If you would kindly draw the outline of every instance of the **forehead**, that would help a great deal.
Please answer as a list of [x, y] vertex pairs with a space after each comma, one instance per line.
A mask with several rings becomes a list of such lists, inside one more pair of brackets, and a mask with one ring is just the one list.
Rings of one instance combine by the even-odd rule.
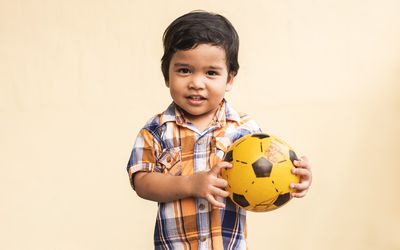
[[220, 65], [221, 64], [226, 65], [226, 55], [225, 50], [221, 47], [208, 44], [201, 44], [192, 49], [186, 50], [179, 50], [176, 52], [174, 54], [171, 61], [176, 62], [183, 62], [193, 64], [216, 64]]

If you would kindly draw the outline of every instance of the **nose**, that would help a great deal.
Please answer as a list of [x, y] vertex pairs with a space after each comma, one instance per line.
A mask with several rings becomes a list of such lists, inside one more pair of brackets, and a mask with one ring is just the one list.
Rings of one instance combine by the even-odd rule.
[[190, 80], [189, 84], [189, 88], [198, 89], [204, 89], [205, 87], [205, 81], [204, 77], [200, 74], [193, 74]]

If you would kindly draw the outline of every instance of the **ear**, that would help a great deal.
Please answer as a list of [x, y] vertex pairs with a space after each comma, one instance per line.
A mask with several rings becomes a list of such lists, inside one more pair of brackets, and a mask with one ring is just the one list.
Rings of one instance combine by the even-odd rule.
[[168, 89], [169, 87], [169, 81], [165, 80], [165, 84]]
[[232, 88], [235, 76], [234, 72], [230, 72], [228, 75], [226, 86], [225, 92], [229, 92]]

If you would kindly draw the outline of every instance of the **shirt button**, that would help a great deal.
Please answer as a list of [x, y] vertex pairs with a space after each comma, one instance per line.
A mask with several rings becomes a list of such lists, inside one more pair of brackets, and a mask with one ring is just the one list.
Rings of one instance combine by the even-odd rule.
[[201, 203], [199, 206], [199, 208], [200, 210], [204, 210], [205, 209], [205, 205]]
[[198, 146], [199, 145], [202, 145], [203, 143], [203, 139], [202, 141], [201, 139], [197, 141]]
[[166, 159], [166, 160], [169, 164], [172, 160], [171, 156], [167, 156]]
[[205, 236], [201, 236], [200, 239], [201, 242], [203, 242], [207, 239], [206, 238]]

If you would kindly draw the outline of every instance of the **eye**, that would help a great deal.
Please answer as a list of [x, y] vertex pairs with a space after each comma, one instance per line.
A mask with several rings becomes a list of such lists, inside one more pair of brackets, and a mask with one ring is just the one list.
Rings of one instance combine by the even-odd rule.
[[218, 74], [218, 72], [216, 71], [209, 70], [211, 71], [207, 71], [207, 75], [212, 76], [217, 76]]
[[183, 74], [187, 74], [191, 73], [190, 69], [188, 68], [179, 68], [178, 67], [177, 72]]

